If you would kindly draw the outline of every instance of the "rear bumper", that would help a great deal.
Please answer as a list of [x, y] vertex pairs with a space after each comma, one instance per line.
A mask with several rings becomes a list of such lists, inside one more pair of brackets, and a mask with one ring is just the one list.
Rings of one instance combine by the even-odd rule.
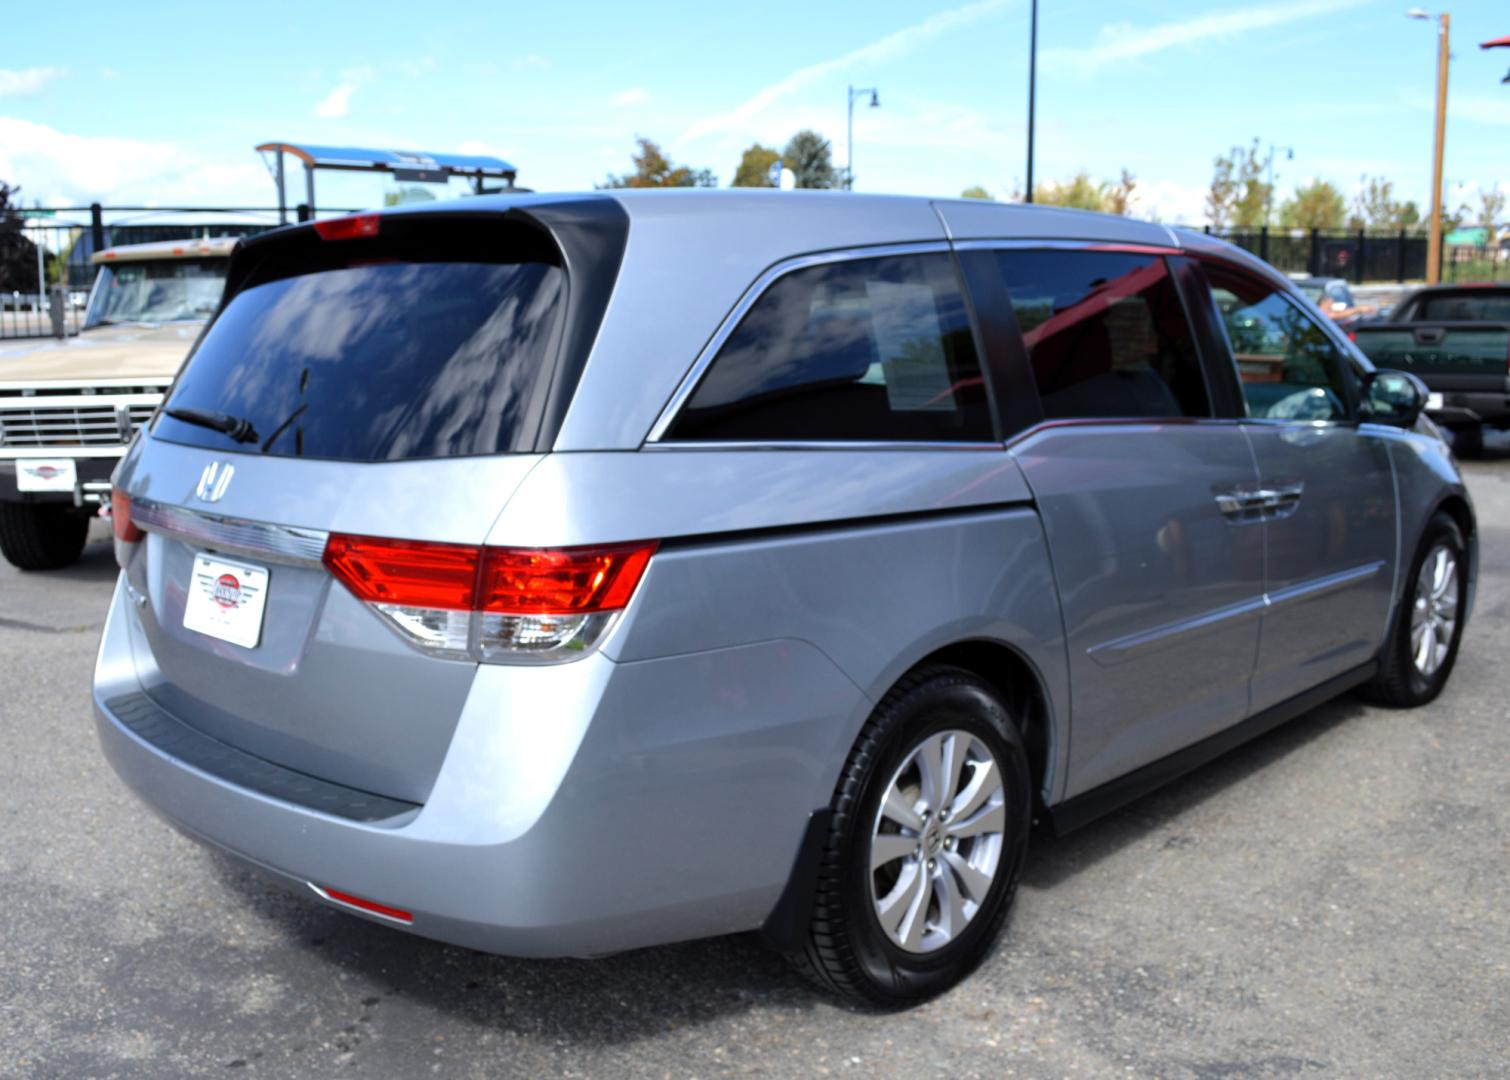
[[1442, 395], [1443, 407], [1427, 410], [1433, 420], [1446, 427], [1460, 427], [1483, 423], [1503, 424], [1510, 420], [1510, 380], [1504, 377], [1440, 376], [1428, 381], [1428, 389]]
[[[559, 668], [481, 668], [440, 775], [424, 805], [377, 821], [354, 821], [274, 798], [193, 765], [140, 734], [108, 704], [142, 693], [143, 678], [132, 650], [141, 646], [132, 604], [118, 586], [101, 645], [93, 697], [98, 738], [113, 768], [143, 801], [188, 835], [251, 862], [316, 902], [324, 902], [310, 886], [332, 889], [412, 913], [414, 933], [473, 948], [519, 956], [593, 955], [759, 927], [775, 905], [792, 867], [810, 811], [827, 803], [850, 723], [870, 707], [859, 691], [817, 650], [798, 642], [777, 642], [619, 665], [598, 654]], [[510, 688], [507, 680], [564, 672], [572, 679]]]

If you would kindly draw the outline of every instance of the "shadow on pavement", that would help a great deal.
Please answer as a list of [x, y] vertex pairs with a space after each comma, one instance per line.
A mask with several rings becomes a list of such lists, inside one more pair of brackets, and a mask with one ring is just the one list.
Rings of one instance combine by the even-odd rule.
[[1352, 695], [1344, 695], [1292, 720], [1101, 819], [1065, 836], [1035, 835], [1022, 878], [1025, 886], [1048, 888], [1084, 870], [1128, 844], [1164, 828], [1192, 808], [1307, 745], [1330, 730], [1363, 714], [1365, 706]]
[[[373, 985], [374, 1001], [394, 995], [438, 1009], [481, 1028], [551, 1037], [576, 1044], [614, 1045], [709, 1021], [757, 1006], [806, 1009], [827, 1001], [752, 933], [640, 950], [596, 960], [520, 960], [443, 945], [328, 909], [288, 892], [227, 856], [215, 853], [210, 861], [222, 881], [262, 917], [279, 925], [298, 958], [282, 976], [306, 981], [325, 969], [304, 962], [311, 953]], [[1320, 707], [1117, 812], [1066, 837], [1035, 836], [1024, 876], [1025, 885], [1046, 889], [1170, 823], [1189, 810], [1363, 713], [1363, 705], [1347, 696]]]
[[639, 950], [594, 960], [531, 960], [496, 956], [438, 943], [332, 910], [288, 893], [230, 857], [216, 852], [210, 861], [220, 879], [262, 917], [282, 928], [289, 944], [267, 957], [281, 979], [303, 983], [296, 993], [318, 997], [336, 990], [336, 980], [355, 975], [373, 988], [363, 1006], [380, 1007], [382, 999], [397, 998], [445, 1012], [449, 1017], [491, 1032], [509, 1032], [573, 1044], [612, 1046], [710, 1022], [754, 1008], [809, 1009], [825, 999], [752, 933]]

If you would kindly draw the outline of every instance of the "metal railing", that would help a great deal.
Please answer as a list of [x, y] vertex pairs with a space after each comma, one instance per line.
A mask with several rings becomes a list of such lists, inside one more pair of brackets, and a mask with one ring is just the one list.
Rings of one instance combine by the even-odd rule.
[[[1355, 284], [1420, 282], [1426, 278], [1428, 235], [1419, 229], [1383, 230], [1293, 230], [1269, 228], [1216, 230], [1205, 230], [1260, 257], [1282, 272], [1341, 278]], [[1510, 252], [1486, 241], [1497, 234], [1495, 227], [1485, 228], [1486, 242], [1482, 245], [1446, 244], [1444, 250], [1442, 277], [1443, 282], [1510, 279]]]

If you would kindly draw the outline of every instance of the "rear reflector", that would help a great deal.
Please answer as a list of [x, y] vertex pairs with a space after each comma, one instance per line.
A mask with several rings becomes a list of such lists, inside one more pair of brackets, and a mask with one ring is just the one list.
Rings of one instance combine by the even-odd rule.
[[417, 649], [446, 658], [512, 663], [558, 662], [582, 656], [605, 632], [614, 614], [628, 605], [657, 546], [655, 542], [558, 549], [519, 549], [479, 547], [335, 534], [327, 540], [323, 564], [358, 599], [369, 604], [401, 636]]
[[373, 237], [378, 236], [380, 225], [380, 214], [360, 214], [314, 222], [314, 227], [317, 233], [323, 240], [334, 241]]
[[125, 543], [136, 543], [141, 541], [146, 534], [131, 521], [131, 501], [129, 496], [119, 488], [112, 488], [110, 502], [110, 516], [115, 540]]
[[355, 896], [327, 887], [322, 887], [309, 883], [312, 889], [324, 898], [339, 904], [406, 924], [412, 924], [413, 916], [409, 912]]

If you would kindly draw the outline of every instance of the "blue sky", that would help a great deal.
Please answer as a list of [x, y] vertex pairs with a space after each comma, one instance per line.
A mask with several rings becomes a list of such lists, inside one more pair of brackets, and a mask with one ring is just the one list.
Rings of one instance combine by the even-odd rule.
[[[1024, 177], [1028, 1], [709, 4], [704, 2], [558, 4], [326, 2], [70, 4], [65, 31], [47, 5], [11, 4], [0, 49], [0, 175], [43, 203], [271, 204], [273, 185], [252, 146], [269, 139], [499, 154], [519, 166], [521, 183], [542, 190], [582, 189], [627, 166], [637, 134], [657, 139], [676, 161], [713, 169], [725, 184], [751, 141], [779, 144], [800, 127], [814, 127], [834, 141], [836, 163], [845, 161], [845, 86], [878, 86], [882, 108], [855, 110], [856, 188], [952, 196], [971, 183], [1005, 194]], [[1198, 223], [1214, 155], [1251, 138], [1294, 148], [1295, 158], [1278, 164], [1280, 193], [1315, 175], [1352, 192], [1363, 172], [1392, 178], [1401, 194], [1424, 202], [1429, 178], [1435, 46], [1435, 26], [1404, 18], [1405, 0], [1040, 0], [1038, 177], [1065, 178], [1082, 169], [1105, 179], [1128, 167], [1139, 180], [1142, 213]], [[1453, 0], [1454, 55], [1447, 159], [1448, 197], [1474, 202], [1478, 187], [1509, 184], [1510, 50], [1480, 51], [1478, 41], [1510, 34], [1510, 2]], [[321, 202], [356, 207], [381, 201], [377, 179], [321, 175]]]

